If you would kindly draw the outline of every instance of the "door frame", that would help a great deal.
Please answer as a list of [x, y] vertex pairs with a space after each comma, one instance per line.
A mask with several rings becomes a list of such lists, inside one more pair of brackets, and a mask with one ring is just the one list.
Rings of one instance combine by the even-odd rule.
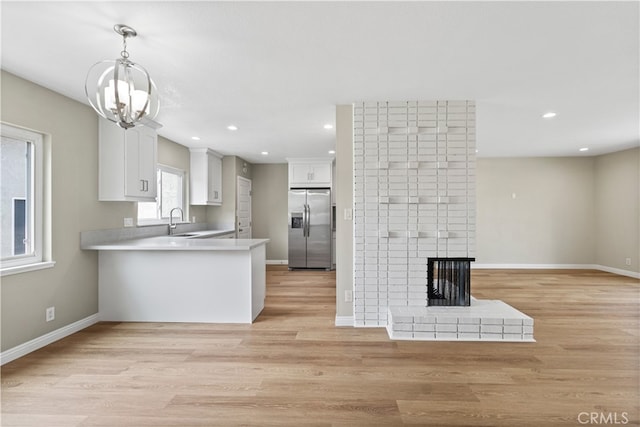
[[239, 233], [239, 214], [238, 216], [239, 208], [239, 192], [240, 182], [245, 181], [249, 184], [249, 223], [250, 231], [249, 238], [252, 238], [252, 180], [241, 176], [237, 176], [236, 187], [236, 204], [235, 208], [236, 212], [236, 224], [237, 236]]

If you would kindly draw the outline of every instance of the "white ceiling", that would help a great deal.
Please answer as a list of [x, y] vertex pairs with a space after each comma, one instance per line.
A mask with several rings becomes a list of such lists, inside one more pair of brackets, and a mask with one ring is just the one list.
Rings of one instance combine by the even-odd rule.
[[[139, 2], [1, 2], [2, 37], [1, 68], [84, 103], [85, 74], [95, 61], [118, 58], [122, 39], [112, 30], [113, 24], [126, 24], [136, 29], [140, 35], [127, 43], [132, 60], [146, 67], [159, 88], [163, 107], [157, 119], [164, 125], [159, 134], [186, 146], [208, 146], [224, 154], [236, 154], [252, 162], [284, 162], [285, 157], [324, 157], [335, 145], [335, 130], [325, 130], [322, 125], [335, 122], [335, 105], [359, 101], [402, 100], [469, 99], [477, 101], [477, 143], [480, 156], [585, 156], [614, 151], [639, 145], [639, 2], [624, 2], [175, 2], [171, 1]], [[540, 115], [550, 110], [558, 113], [556, 119], [544, 120]], [[240, 127], [235, 133], [225, 129], [230, 123]], [[578, 153], [580, 147], [590, 147], [588, 153]]]

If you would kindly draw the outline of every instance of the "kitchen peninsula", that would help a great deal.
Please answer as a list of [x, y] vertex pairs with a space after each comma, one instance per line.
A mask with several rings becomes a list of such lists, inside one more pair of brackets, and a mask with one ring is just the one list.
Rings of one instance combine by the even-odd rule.
[[265, 289], [265, 246], [269, 239], [227, 239], [205, 238], [197, 234], [186, 236], [158, 236], [107, 243], [82, 245], [83, 249], [99, 251], [99, 312], [101, 321], [197, 322], [210, 323], [252, 323], [264, 307]]

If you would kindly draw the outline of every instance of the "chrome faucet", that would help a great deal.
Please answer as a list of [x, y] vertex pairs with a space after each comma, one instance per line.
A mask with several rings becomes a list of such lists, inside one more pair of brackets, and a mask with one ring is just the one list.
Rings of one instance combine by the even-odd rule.
[[168, 233], [169, 235], [173, 235], [174, 230], [176, 229], [177, 225], [176, 223], [173, 223], [173, 213], [175, 210], [179, 210], [181, 215], [180, 219], [183, 223], [184, 219], [184, 214], [183, 210], [179, 207], [174, 207], [176, 208], [171, 209], [170, 214], [169, 224]]

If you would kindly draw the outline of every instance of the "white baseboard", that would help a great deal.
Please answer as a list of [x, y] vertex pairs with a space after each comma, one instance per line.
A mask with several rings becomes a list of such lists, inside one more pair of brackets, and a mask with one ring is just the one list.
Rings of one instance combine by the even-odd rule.
[[580, 269], [597, 270], [625, 276], [640, 279], [640, 273], [636, 272], [619, 269], [596, 264], [485, 264], [471, 263], [471, 269]]
[[353, 316], [337, 316], [336, 314], [335, 321], [335, 326], [340, 327], [346, 326], [353, 327], [354, 325], [354, 320]]
[[73, 334], [94, 324], [99, 321], [99, 314], [97, 313], [53, 331], [0, 353], [0, 365], [3, 365], [28, 354], [54, 342]]
[[471, 266], [472, 269], [598, 269], [596, 265], [588, 264], [484, 264], [472, 263]]
[[595, 265], [594, 267], [599, 270], [615, 274], [621, 275], [638, 279], [640, 279], [640, 273], [626, 270], [619, 269], [611, 267], [600, 265]]
[[266, 260], [266, 264], [269, 265], [288, 265], [288, 260]]

